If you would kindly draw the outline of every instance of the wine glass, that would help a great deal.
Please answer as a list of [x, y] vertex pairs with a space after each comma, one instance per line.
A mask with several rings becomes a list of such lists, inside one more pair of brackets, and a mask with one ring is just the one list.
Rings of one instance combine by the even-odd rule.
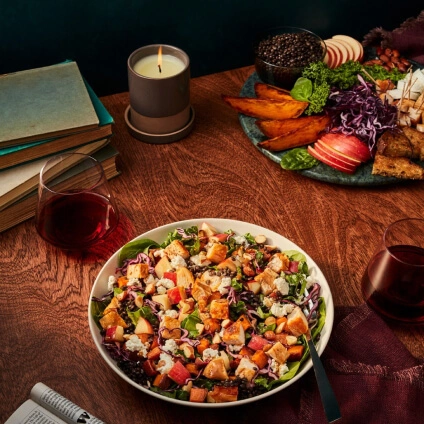
[[370, 306], [384, 317], [394, 321], [412, 324], [424, 324], [424, 219], [418, 218], [406, 218], [395, 222], [388, 226], [363, 276], [362, 283], [362, 290], [365, 300]]
[[40, 178], [38, 192], [38, 202], [36, 212], [36, 228], [40, 236], [48, 242], [57, 247], [68, 250], [83, 250], [106, 238], [116, 227], [119, 221], [119, 213], [102, 166], [97, 160], [90, 156], [78, 153], [65, 153], [49, 159], [40, 171]]

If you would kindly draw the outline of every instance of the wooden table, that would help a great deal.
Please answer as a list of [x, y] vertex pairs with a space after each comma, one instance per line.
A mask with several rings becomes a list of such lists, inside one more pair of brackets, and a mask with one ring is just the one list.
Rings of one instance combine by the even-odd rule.
[[[229, 409], [213, 410], [186, 409], [148, 396], [121, 380], [102, 360], [90, 336], [87, 318], [87, 304], [94, 279], [108, 257], [123, 244], [139, 234], [158, 226], [180, 220], [201, 217], [221, 217], [251, 222], [269, 228], [292, 240], [312, 256], [327, 277], [336, 305], [360, 305], [363, 301], [360, 288], [361, 275], [379, 237], [390, 222], [408, 216], [424, 216], [423, 184], [416, 182], [371, 188], [342, 186], [316, 181], [282, 169], [262, 154], [252, 145], [240, 126], [237, 114], [221, 101], [221, 94], [238, 94], [244, 82], [254, 69], [249, 67], [192, 79], [192, 102], [196, 115], [194, 129], [188, 137], [176, 143], [163, 145], [146, 144], [131, 137], [125, 126], [124, 111], [129, 102], [128, 93], [112, 95], [101, 99], [116, 120], [114, 143], [120, 152], [121, 175], [110, 181], [121, 211], [121, 224], [109, 241], [90, 252], [79, 255], [69, 255], [47, 244], [37, 236], [32, 219], [0, 234], [0, 322], [1, 350], [0, 423], [4, 421], [27, 397], [32, 386], [40, 380], [108, 423], [212, 423], [225, 422]], [[424, 330], [416, 328], [401, 328], [392, 325], [393, 330], [414, 356], [424, 358]], [[232, 412], [239, 414], [240, 422], [249, 422], [249, 408], [236, 409]]]

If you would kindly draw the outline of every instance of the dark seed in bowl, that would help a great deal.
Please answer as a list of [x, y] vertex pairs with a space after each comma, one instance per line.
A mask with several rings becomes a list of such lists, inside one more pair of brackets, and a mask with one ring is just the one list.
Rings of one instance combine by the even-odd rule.
[[271, 36], [260, 41], [257, 47], [256, 54], [259, 58], [273, 65], [288, 67], [303, 67], [313, 62], [322, 60], [323, 56], [323, 48], [320, 41], [312, 35], [306, 32], [299, 33], [288, 33]]

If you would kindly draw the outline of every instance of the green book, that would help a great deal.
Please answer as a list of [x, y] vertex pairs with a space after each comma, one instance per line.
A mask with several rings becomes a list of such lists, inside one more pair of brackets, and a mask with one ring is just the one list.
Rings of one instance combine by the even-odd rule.
[[53, 138], [49, 138], [25, 143], [8, 147], [0, 148], [0, 170], [43, 157], [47, 155], [81, 145], [96, 140], [112, 135], [112, 126], [115, 121], [89, 84], [84, 80], [85, 85], [91, 101], [99, 121], [98, 127], [78, 133]]
[[76, 62], [69, 61], [59, 64], [7, 74], [0, 76], [0, 147], [3, 148], [42, 139], [46, 139], [68, 134], [76, 133], [99, 126], [99, 119]]

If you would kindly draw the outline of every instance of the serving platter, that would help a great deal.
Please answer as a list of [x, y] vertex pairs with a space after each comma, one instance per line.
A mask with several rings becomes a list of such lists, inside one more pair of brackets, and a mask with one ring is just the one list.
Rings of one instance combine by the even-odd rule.
[[[358, 167], [355, 174], [351, 175], [338, 171], [323, 163], [321, 163], [309, 169], [296, 171], [292, 171], [313, 179], [336, 184], [354, 186], [377, 186], [394, 184], [398, 184], [407, 181], [396, 178], [372, 175], [372, 161]], [[239, 114], [239, 121], [245, 133], [252, 143], [260, 152], [273, 161], [279, 164], [283, 156], [287, 154], [290, 150], [277, 152], [272, 152], [258, 146], [258, 143], [266, 139], [255, 123], [257, 119], [243, 114]], [[241, 89], [240, 96], [247, 97], [256, 97], [254, 88], [255, 82], [262, 82], [255, 71], [248, 78]], [[424, 166], [424, 162], [417, 162], [422, 166]]]
[[[331, 291], [325, 276], [310, 256], [302, 249], [293, 242], [278, 233], [254, 224], [235, 220], [211, 218], [200, 218], [171, 223], [151, 230], [135, 238], [134, 240], [148, 239], [162, 243], [168, 234], [178, 228], [188, 228], [195, 225], [199, 227], [205, 222], [211, 225], [219, 231], [223, 232], [230, 229], [241, 235], [248, 233], [252, 235], [266, 235], [267, 243], [278, 246], [282, 250], [296, 250], [304, 254], [311, 274], [319, 283], [321, 287], [320, 296], [324, 299], [326, 307], [326, 319], [316, 346], [319, 354], [323, 352], [329, 340], [333, 326], [334, 314], [334, 306]], [[101, 357], [112, 370], [127, 383], [149, 395], [165, 401], [186, 406], [205, 408], [220, 408], [232, 406], [237, 406], [259, 400], [281, 391], [300, 379], [313, 366], [310, 357], [305, 361], [295, 376], [281, 385], [265, 393], [251, 398], [233, 402], [223, 403], [194, 403], [167, 397], [151, 391], [135, 382], [122, 372], [105, 348], [102, 343], [102, 337], [94, 319], [91, 314], [92, 301], [93, 297], [97, 298], [103, 296], [108, 290], [108, 280], [110, 275], [114, 275], [118, 265], [119, 248], [107, 261], [99, 273], [92, 288], [88, 305], [88, 318], [91, 335]]]

